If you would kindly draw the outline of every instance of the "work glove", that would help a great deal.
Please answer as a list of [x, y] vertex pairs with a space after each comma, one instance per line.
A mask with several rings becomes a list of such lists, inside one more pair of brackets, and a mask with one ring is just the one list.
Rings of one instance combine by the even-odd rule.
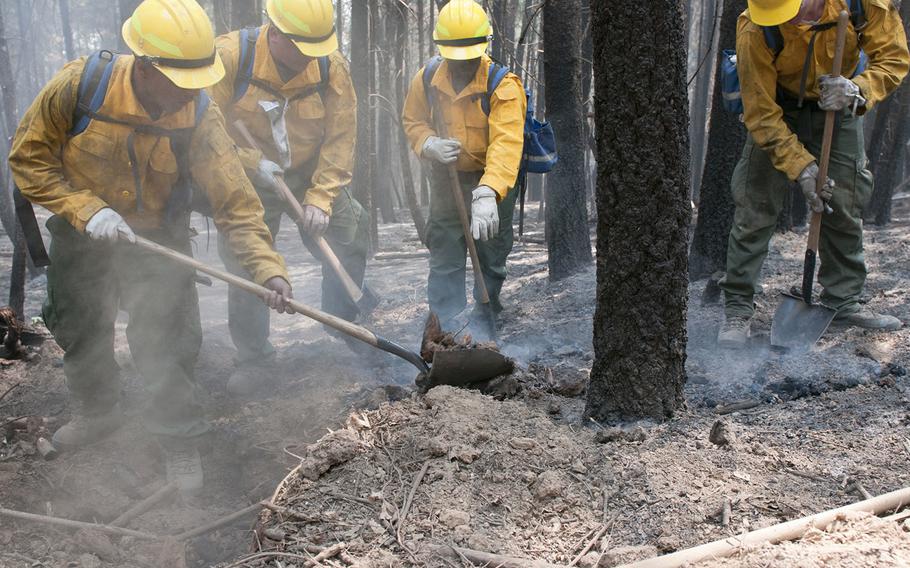
[[490, 187], [482, 185], [473, 190], [472, 194], [471, 225], [472, 235], [475, 240], [487, 241], [497, 235], [499, 230], [499, 217], [496, 192]]
[[866, 106], [866, 99], [862, 96], [860, 87], [850, 80], [841, 76], [833, 77], [829, 75], [823, 75], [819, 78], [820, 92], [821, 96], [818, 105], [821, 110], [839, 112], [849, 108], [854, 115], [858, 106]]
[[284, 171], [278, 164], [267, 159], [262, 158], [259, 163], [258, 167], [251, 177], [254, 184], [260, 187], [275, 188], [277, 184], [276, 176], [283, 175]]
[[446, 165], [453, 163], [457, 160], [461, 150], [461, 143], [453, 139], [445, 139], [434, 136], [430, 136], [426, 141], [421, 152], [421, 156], [427, 159]]
[[286, 313], [290, 314], [294, 313], [293, 309], [289, 306], [289, 302], [293, 297], [291, 285], [283, 277], [277, 276], [271, 278], [264, 283], [264, 287], [270, 291], [268, 295], [262, 299], [270, 308], [282, 313]]
[[121, 239], [132, 243], [136, 243], [136, 236], [120, 214], [108, 207], [105, 207], [96, 212], [89, 220], [85, 227], [85, 233], [93, 240], [114, 243]]
[[303, 229], [310, 236], [315, 238], [324, 236], [330, 221], [330, 216], [320, 208], [312, 205], [306, 205], [303, 210], [304, 214], [303, 223]]
[[834, 179], [828, 178], [825, 184], [821, 189], [820, 192], [816, 192], [817, 180], [820, 172], [817, 163], [814, 162], [805, 168], [798, 178], [798, 182], [809, 206], [812, 211], [817, 213], [830, 212], [830, 207], [827, 206], [827, 202], [832, 198], [835, 185]]

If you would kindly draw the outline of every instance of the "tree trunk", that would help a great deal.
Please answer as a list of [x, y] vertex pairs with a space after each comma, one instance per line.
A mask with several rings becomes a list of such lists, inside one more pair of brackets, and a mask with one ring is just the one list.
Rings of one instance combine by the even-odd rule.
[[[723, 106], [721, 81], [715, 81], [710, 121], [709, 135], [705, 162], [711, 166], [705, 169], [699, 194], [698, 218], [694, 233], [689, 260], [689, 278], [696, 280], [725, 269], [728, 238], [735, 209], [730, 189], [733, 172], [746, 140], [746, 129], [737, 115], [726, 111]], [[747, 6], [747, 0], [725, 0], [720, 27], [718, 52], [713, 64], [718, 69], [720, 65], [722, 50], [735, 48], [737, 18]]]
[[[700, 187], [703, 172], [705, 165], [705, 141], [707, 136], [708, 118], [711, 107], [710, 95], [717, 66], [712, 64], [716, 58], [713, 53], [717, 38], [716, 29], [717, 21], [716, 0], [705, 0], [700, 28], [699, 43], [697, 48], [696, 69], [693, 73], [695, 78], [690, 105], [690, 153], [691, 187], [693, 192]], [[692, 198], [698, 202], [698, 195], [693, 193]]]
[[[599, 178], [598, 183], [597, 309], [594, 318], [594, 356], [585, 414], [599, 421], [670, 418], [682, 404], [685, 380], [687, 288], [686, 237], [690, 218], [685, 53], [685, 39], [680, 3], [676, 0], [653, 0], [635, 3], [622, 0], [593, 1], [596, 109]], [[650, 69], [660, 61], [660, 73], [639, 73], [634, 81], [628, 81], [628, 69]], [[616, 84], [625, 85], [621, 97], [616, 98]], [[660, 103], [655, 105], [655, 93], [660, 93]]]
[[383, 171], [376, 162], [377, 140], [377, 127], [376, 104], [371, 95], [378, 92], [378, 82], [376, 76], [378, 68], [379, 31], [380, 27], [379, 18], [378, 0], [362, 0], [369, 3], [369, 17], [368, 24], [369, 32], [368, 36], [369, 70], [369, 84], [368, 89], [369, 97], [366, 101], [368, 109], [368, 119], [370, 123], [368, 146], [369, 165], [370, 193], [371, 244], [373, 249], [378, 249], [378, 209], [377, 187], [380, 176], [379, 172]]
[[68, 62], [76, 59], [76, 56], [73, 41], [73, 32], [70, 17], [69, 4], [69, 0], [59, 0], [59, 7], [61, 18], [63, 38], [64, 42], [65, 56]]
[[[875, 186], [868, 209], [865, 213], [866, 220], [882, 226], [891, 222], [892, 197], [894, 188], [901, 180], [899, 175], [907, 144], [910, 139], [910, 82], [904, 81], [885, 103], [880, 106], [877, 112], [873, 144], [873, 150], [870, 155], [875, 182]], [[910, 34], [910, 0], [904, 0], [900, 9], [906, 33]]]
[[351, 63], [352, 77], [357, 95], [357, 135], [353, 181], [354, 193], [365, 209], [373, 218], [371, 166], [371, 142], [372, 136], [370, 104], [371, 65], [370, 36], [370, 14], [366, 0], [353, 2], [351, 10], [351, 38], [357, 40], [351, 42]]
[[260, 4], [259, 0], [232, 0], [231, 11], [231, 28], [234, 30], [250, 27], [256, 27], [261, 25], [262, 20]]
[[392, 73], [382, 71], [393, 68], [392, 51], [396, 49], [392, 44], [394, 35], [394, 16], [391, 12], [398, 8], [387, 3], [380, 16], [378, 2], [374, 13], [373, 28], [376, 37], [375, 50], [378, 75], [378, 92], [383, 98], [374, 102], [376, 122], [375, 168], [377, 172], [381, 171], [385, 173], [374, 179], [374, 200], [381, 213], [383, 223], [397, 223], [394, 207], [395, 197], [395, 185], [391, 176], [392, 152], [393, 145], [386, 143], [379, 143], [379, 140], [391, 140], [394, 135], [391, 117], [393, 110], [388, 103], [394, 96], [393, 78]]
[[230, 4], [231, 0], [213, 0], [213, 22], [215, 29], [217, 35], [221, 35], [231, 31], [230, 8]]
[[[9, 304], [20, 320], [24, 319], [25, 284], [27, 263], [27, 253], [24, 238], [16, 216], [10, 188], [4, 183], [0, 188], [0, 203], [2, 223], [14, 246], [11, 274], [10, 279]], [[15, 132], [17, 123], [16, 90], [9, 53], [2, 10], [0, 10], [0, 93], [2, 93], [4, 126], [11, 136]], [[9, 142], [4, 145], [4, 155], [9, 155]]]
[[550, 0], [544, 9], [545, 73], [547, 85], [559, 85], [559, 89], [546, 89], [547, 117], [555, 130], [560, 156], [559, 162], [549, 176], [549, 206], [546, 213], [549, 275], [552, 280], [564, 279], [592, 261], [587, 218], [584, 158], [586, 148], [584, 106], [582, 97], [583, 67], [581, 57], [582, 35], [581, 0]]
[[339, 45], [339, 49], [344, 53], [345, 51], [344, 46], [344, 42], [345, 34], [344, 36], [346, 22], [344, 8], [344, 1], [338, 0], [336, 8], [336, 33]]

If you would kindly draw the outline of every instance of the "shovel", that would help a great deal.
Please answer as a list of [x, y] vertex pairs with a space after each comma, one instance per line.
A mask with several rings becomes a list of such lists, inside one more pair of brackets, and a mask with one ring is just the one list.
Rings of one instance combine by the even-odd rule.
[[[321, 237], [312, 237], [323, 258], [338, 277], [349, 299], [355, 304], [362, 315], [367, 316], [379, 305], [380, 299], [365, 283], [362, 287], [357, 285], [342, 264], [327, 241]], [[281, 197], [291, 209], [296, 223], [302, 226], [304, 217], [304, 210], [285, 182], [281, 177], [276, 176], [276, 189]], [[251, 148], [262, 151], [242, 121], [236, 120], [234, 126]]]
[[[806, 351], [812, 348], [827, 330], [836, 315], [836, 311], [822, 304], [813, 304], [812, 295], [817, 260], [822, 219], [822, 213], [812, 212], [808, 241], [803, 270], [802, 297], [786, 293], [772, 320], [771, 341], [772, 346], [789, 350]], [[821, 189], [827, 179], [836, 117], [835, 111], [828, 111], [826, 116], [816, 192]], [[832, 75], [838, 77], [841, 73], [849, 13], [842, 11], [838, 17], [836, 47]]]
[[[493, 340], [497, 340], [496, 317], [491, 305], [488, 290], [484, 279], [475, 241], [472, 236], [469, 218], [457, 169], [455, 163], [445, 166], [449, 179], [452, 193], [456, 208], [462, 227], [468, 251], [470, 256], [475, 284], [480, 293], [480, 300], [483, 317], [488, 328], [489, 337]], [[433, 113], [436, 132], [441, 138], [449, 138], [446, 124], [439, 110]]]
[[[443, 384], [460, 385], [488, 380], [500, 375], [510, 373], [514, 367], [514, 363], [502, 354], [491, 350], [478, 348], [435, 353], [432, 366], [426, 363], [420, 355], [377, 335], [365, 328], [298, 302], [291, 299], [288, 304], [294, 311], [378, 349], [405, 360], [417, 368], [420, 373], [416, 383], [425, 388]], [[183, 254], [136, 235], [136, 245], [145, 250], [158, 254], [263, 298], [271, 293], [268, 289], [246, 279], [215, 268]]]

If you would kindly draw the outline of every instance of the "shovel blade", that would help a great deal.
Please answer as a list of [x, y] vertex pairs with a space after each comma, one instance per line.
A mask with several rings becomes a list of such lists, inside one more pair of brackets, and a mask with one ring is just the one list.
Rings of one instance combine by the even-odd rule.
[[784, 294], [783, 300], [775, 313], [772, 323], [771, 336], [771, 342], [772, 346], [792, 351], [808, 351], [815, 345], [829, 327], [835, 316], [836, 311], [821, 304], [807, 304], [801, 297], [789, 294]]
[[489, 349], [478, 348], [453, 351], [439, 351], [434, 354], [431, 370], [421, 385], [427, 389], [440, 385], [459, 386], [464, 386], [492, 379], [501, 375], [511, 373], [514, 369], [514, 362], [503, 354]]
[[380, 299], [376, 293], [365, 283], [364, 283], [361, 290], [362, 296], [357, 303], [357, 307], [360, 314], [365, 315], [371, 314], [380, 303]]

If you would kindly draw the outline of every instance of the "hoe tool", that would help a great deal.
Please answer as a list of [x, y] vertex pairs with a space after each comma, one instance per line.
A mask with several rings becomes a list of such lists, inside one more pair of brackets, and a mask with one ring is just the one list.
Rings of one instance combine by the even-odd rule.
[[[789, 350], [804, 351], [811, 349], [826, 331], [836, 315], [836, 311], [822, 304], [813, 304], [812, 295], [819, 245], [820, 233], [823, 213], [812, 212], [807, 248], [805, 256], [802, 285], [802, 297], [786, 293], [772, 320], [771, 341], [772, 346]], [[825, 125], [817, 186], [816, 190], [820, 191], [827, 179], [836, 118], [836, 113], [830, 110], [826, 115]], [[841, 75], [849, 14], [843, 10], [838, 17], [836, 47], [832, 73], [833, 77]]]
[[[445, 166], [449, 179], [452, 193], [458, 215], [460, 219], [468, 251], [470, 256], [475, 284], [480, 294], [481, 312], [488, 327], [489, 337], [495, 341], [497, 336], [496, 316], [492, 308], [488, 291], [483, 275], [476, 244], [472, 236], [469, 217], [456, 166], [454, 163]], [[434, 117], [434, 126], [439, 137], [449, 138], [447, 126], [438, 108], [431, 112]]]
[[[370, 314], [378, 306], [380, 299], [365, 283], [362, 287], [357, 285], [342, 264], [325, 238], [320, 236], [313, 239], [322, 256], [340, 280], [346, 294], [357, 307], [360, 313], [365, 316]], [[302, 225], [304, 217], [304, 210], [285, 182], [280, 176], [276, 176], [276, 190], [292, 211], [294, 220], [298, 225]], [[242, 121], [236, 120], [234, 126], [251, 148], [262, 151]]]
[[[400, 358], [412, 364], [420, 373], [417, 379], [418, 386], [431, 386], [447, 384], [456, 385], [483, 381], [511, 372], [514, 366], [513, 362], [500, 353], [488, 349], [474, 348], [434, 354], [432, 365], [428, 365], [420, 355], [377, 335], [365, 328], [291, 299], [289, 305], [294, 311], [376, 348]], [[143, 249], [165, 257], [260, 297], [269, 296], [270, 290], [246, 279], [212, 267], [193, 258], [136, 235], [136, 245]]]

